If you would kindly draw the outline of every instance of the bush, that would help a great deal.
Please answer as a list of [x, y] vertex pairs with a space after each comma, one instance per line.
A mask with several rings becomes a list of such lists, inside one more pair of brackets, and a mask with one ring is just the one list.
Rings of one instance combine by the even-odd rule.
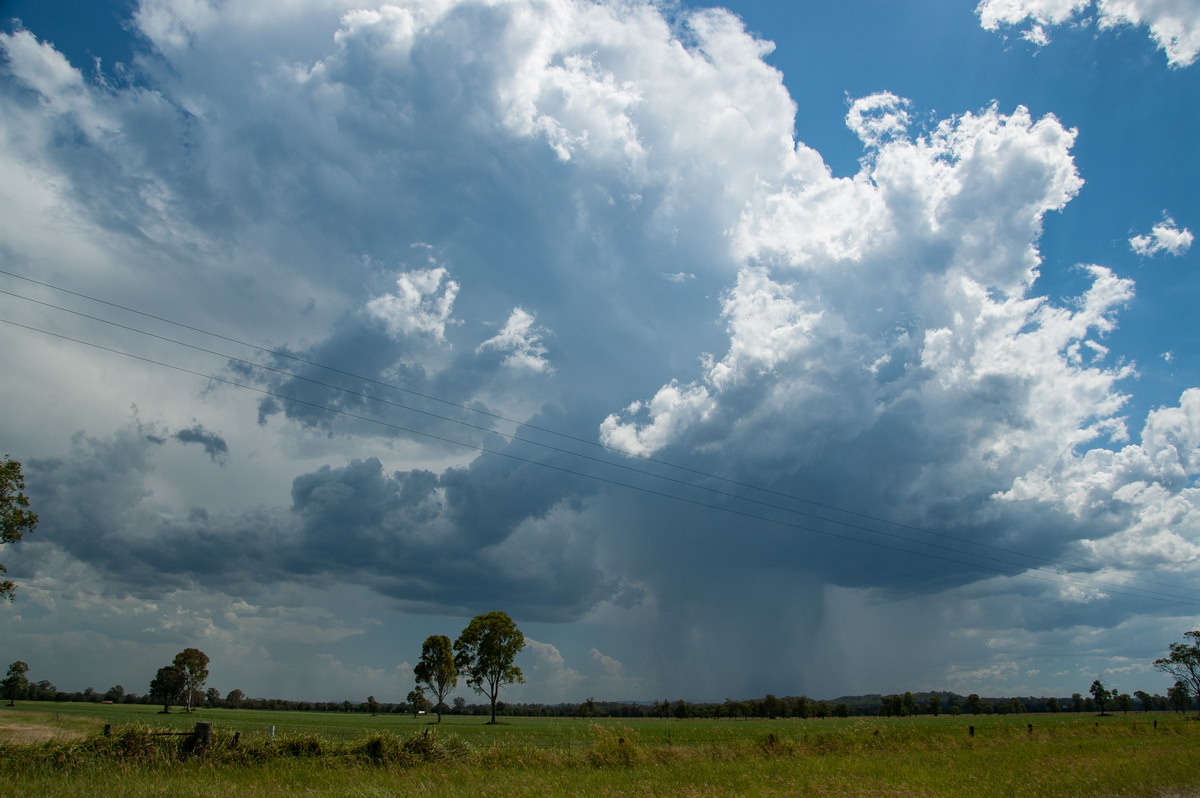
[[769, 757], [793, 756], [797, 751], [797, 746], [793, 742], [784, 739], [771, 732], [758, 741], [758, 747], [764, 756]]
[[320, 756], [323, 752], [322, 742], [320, 738], [314, 735], [308, 734], [285, 738], [278, 742], [278, 749], [281, 753], [295, 757], [305, 757]]
[[642, 753], [633, 738], [632, 730], [626, 728], [617, 730], [602, 728], [593, 724], [591, 728], [598, 738], [587, 755], [587, 760], [592, 766], [599, 767], [621, 766], [629, 767], [642, 760]]
[[413, 735], [403, 740], [400, 747], [404, 753], [426, 762], [441, 761], [463, 756], [467, 751], [467, 747], [464, 742], [455, 736], [438, 734], [436, 730], [427, 729], [418, 734]]

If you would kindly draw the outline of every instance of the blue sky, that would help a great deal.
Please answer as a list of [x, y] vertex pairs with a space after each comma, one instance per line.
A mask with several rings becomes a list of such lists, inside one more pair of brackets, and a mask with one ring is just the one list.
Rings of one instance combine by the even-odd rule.
[[3, 449], [22, 462], [41, 526], [2, 557], [21, 591], [0, 611], [0, 655], [65, 688], [145, 690], [156, 668], [190, 645], [211, 655], [211, 686], [259, 696], [400, 700], [425, 635], [457, 633], [475, 613], [505, 609], [527, 634], [526, 685], [505, 689], [507, 700], [686, 699], [944, 689], [995, 695], [1071, 695], [1100, 677], [1123, 691], [1167, 689], [1149, 664], [1200, 617], [1200, 347], [1196, 327], [1200, 9], [1196, 1], [771, 4], [686, 5], [542, 0], [364, 3], [318, 0], [275, 2], [9, 3], [0, 51], [0, 293]]

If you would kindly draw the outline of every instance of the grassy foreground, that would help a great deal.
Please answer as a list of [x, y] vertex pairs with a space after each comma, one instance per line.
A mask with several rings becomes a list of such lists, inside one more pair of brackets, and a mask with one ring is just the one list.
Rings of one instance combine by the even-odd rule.
[[[0, 796], [461, 796], [603, 795], [608, 796], [1153, 796], [1160, 798], [1200, 795], [1200, 722], [1170, 714], [1099, 717], [1084, 715], [885, 719], [759, 720], [629, 720], [513, 719], [493, 727], [474, 717], [449, 717], [436, 729], [426, 718], [349, 714], [212, 710], [157, 716], [153, 707], [22, 703], [0, 710]], [[212, 721], [216, 736], [207, 752], [190, 752], [186, 736], [155, 736], [154, 731], [192, 728], [197, 720]], [[113, 725], [111, 737], [101, 734], [105, 723]]]

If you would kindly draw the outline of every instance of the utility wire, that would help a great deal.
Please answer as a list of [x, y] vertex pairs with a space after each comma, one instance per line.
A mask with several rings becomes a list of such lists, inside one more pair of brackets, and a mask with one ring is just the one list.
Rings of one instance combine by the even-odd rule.
[[[969, 561], [901, 547], [880, 541], [852, 536], [824, 529], [673, 494], [560, 466], [390, 422], [311, 401], [289, 396], [273, 390], [245, 384], [228, 378], [205, 373], [70, 336], [64, 335], [6, 319], [0, 318], [6, 324], [176, 371], [402, 432], [420, 436], [493, 455], [622, 488], [788, 528], [904, 553], [1010, 576], [1020, 576], [1056, 584], [1073, 581], [1098, 585], [1108, 592], [1140, 599], [1163, 600], [1200, 606], [1200, 601], [1138, 588], [1132, 588], [1069, 574], [1059, 574], [1039, 568], [1030, 568], [983, 555], [954, 550], [958, 554], [983, 560], [994, 560], [998, 565]], [[946, 548], [869, 528], [853, 527], [869, 533], [897, 539], [909, 544], [934, 548]], [[1038, 571], [1050, 575], [1040, 576], [1029, 572]]]
[[[701, 485], [616, 462], [569, 450], [523, 437], [515, 433], [507, 433], [348, 388], [325, 382], [283, 369], [250, 361], [231, 355], [42, 301], [26, 297], [0, 289], [0, 294], [16, 297], [32, 303], [148, 337], [219, 357], [225, 360], [343, 393], [347, 395], [420, 414], [436, 419], [540, 447], [552, 451], [686, 487], [819, 521], [826, 521], [844, 527], [969, 556], [993, 558], [949, 546], [917, 540], [881, 530], [827, 517]], [[1020, 567], [1034, 567], [1023, 564], [1001, 561], [1008, 565]], [[1018, 552], [1004, 552], [1027, 557]]]
[[[1008, 555], [1085, 573], [1098, 573], [1099, 569], [1014, 550], [847, 509], [703, 471], [638, 453], [632, 453], [591, 440], [462, 404], [307, 359], [286, 351], [275, 350], [126, 306], [0, 269], [2, 274], [56, 291], [258, 351], [267, 354], [431, 401], [496, 420], [552, 435], [623, 456], [632, 457], [694, 475], [849, 516]], [[719, 494], [858, 529], [866, 528], [828, 517], [785, 508], [711, 488], [703, 488]], [[357, 395], [466, 426], [499, 434], [496, 430], [445, 417], [407, 405], [361, 394]], [[334, 389], [354, 393], [348, 389], [330, 385], [287, 371], [231, 357], [229, 359]], [[215, 354], [208, 350], [74, 311], [69, 312], [146, 335]], [[1141, 577], [1140, 581], [1180, 590], [1196, 589]], [[630, 469], [668, 481], [689, 485], [695, 484], [638, 469]], [[566, 451], [528, 438], [511, 436], [518, 440], [561, 452]], [[38, 302], [10, 292], [0, 291], [11, 296]], [[579, 457], [595, 459], [579, 453], [567, 452]], [[867, 530], [882, 534], [880, 530]], [[933, 545], [917, 541], [921, 545]]]
[[[635, 458], [727, 484], [756, 491], [869, 521], [886, 524], [937, 537], [947, 538], [958, 542], [1037, 560], [1082, 571], [1096, 570], [1083, 565], [1064, 563], [995, 546], [855, 511], [753, 484], [721, 476], [640, 453], [630, 452], [595, 441], [528, 422], [509, 418], [486, 410], [423, 393], [403, 386], [350, 372], [285, 351], [273, 349], [81, 293], [0, 269], [0, 273], [53, 290], [214, 338], [250, 348], [275, 357], [286, 359], [353, 379], [410, 395], [496, 420], [552, 435], [623, 456]], [[1, 292], [24, 299], [27, 297], [7, 292]]]
[[[382, 403], [394, 407], [405, 409], [410, 412], [417, 413], [448, 422], [464, 426], [487, 433], [496, 434], [500, 436], [532, 445], [573, 457], [579, 457], [586, 460], [602, 464], [608, 467], [620, 469], [668, 482], [672, 484], [709, 492], [719, 496], [750, 503], [770, 509], [785, 512], [812, 520], [836, 524], [847, 529], [854, 529], [871, 534], [885, 536], [892, 539], [904, 541], [911, 545], [924, 546], [954, 553], [969, 557], [976, 557], [982, 559], [991, 559], [995, 562], [1015, 568], [1044, 571], [1054, 575], [1056, 572], [1036, 566], [1010, 562], [1006, 560], [974, 552], [961, 550], [952, 546], [946, 546], [923, 540], [915, 540], [904, 535], [886, 532], [881, 529], [861, 526], [858, 524], [840, 520], [826, 516], [818, 515], [768, 502], [734, 493], [719, 490], [711, 486], [697, 485], [693, 482], [672, 478], [663, 474], [657, 474], [643, 469], [631, 467], [627, 464], [614, 462], [584, 454], [580, 452], [568, 450], [520, 436], [515, 433], [504, 433], [489, 427], [472, 424], [470, 422], [431, 412], [427, 410], [388, 400], [382, 397], [370, 395], [363, 392], [345, 388], [341, 386], [323, 382], [319, 380], [272, 366], [268, 366], [236, 357], [231, 355], [178, 340], [126, 325], [117, 323], [110, 320], [73, 310], [46, 302], [4, 290], [0, 290], [0, 294], [5, 294], [14, 298], [20, 299], [57, 310], [62, 312], [71, 313], [76, 316], [92, 320], [99, 323], [105, 324], [146, 336], [162, 341], [175, 344], [179, 346], [193, 349], [208, 354], [219, 356], [224, 359], [250, 367], [274, 373], [304, 382], [341, 392], [348, 395], [358, 397], [364, 400]], [[177, 328], [189, 330], [208, 336], [237, 344], [282, 358], [291, 359], [327, 371], [338, 374], [368, 383], [380, 385], [386, 388], [403, 392], [410, 395], [419, 396], [428, 400], [445, 404], [449, 406], [459, 408], [474, 413], [478, 413], [493, 419], [505, 421], [518, 426], [524, 426], [549, 433], [562, 438], [568, 439], [604, 450], [624, 455], [629, 453], [587, 439], [575, 437], [568, 434], [529, 424], [512, 419], [507, 419], [500, 415], [487, 412], [478, 408], [471, 408], [462, 404], [427, 395], [420, 392], [407, 389], [402, 386], [385, 383], [381, 380], [360, 376], [351, 372], [343, 371], [338, 368], [322, 364], [288, 353], [261, 347], [255, 344], [237, 340], [231, 337], [177, 322], [173, 320], [124, 306], [100, 299], [68, 289], [59, 287], [52, 284], [36, 280], [4, 270], [0, 270], [0, 274], [7, 275], [31, 283], [63, 293], [111, 307], [146, 318], [154, 319], [165, 324], [173, 325]], [[958, 542], [965, 545], [982, 548], [986, 550], [1000, 552], [1011, 557], [1019, 557], [1036, 560], [1058, 566], [1058, 568], [1070, 569], [1094, 573], [1099, 569], [1091, 569], [1084, 566], [1061, 562], [1050, 558], [1042, 557], [1001, 547], [965, 539], [959, 536], [942, 533], [938, 533], [933, 530], [910, 526], [906, 524], [887, 520], [883, 518], [868, 515], [836, 506], [818, 503], [811, 500], [792, 496], [788, 494], [770, 490], [762, 487], [724, 478], [715, 474], [711, 474], [665, 461], [656, 460], [656, 458], [637, 455], [643, 460], [660, 464], [686, 472], [702, 476], [706, 478], [721, 481], [730, 484], [751, 488], [751, 490], [759, 491], [776, 496], [793, 500], [797, 502], [813, 505], [823, 509], [832, 510], [853, 517], [863, 518], [863, 520], [873, 521], [877, 523], [885, 523], [900, 529], [907, 529], [916, 532]], [[1148, 579], [1144, 577], [1139, 577], [1139, 581], [1175, 589], [1190, 590], [1194, 589]], [[279, 396], [285, 400], [292, 402], [308, 403], [293, 397]], [[1092, 581], [1110, 588], [1113, 584], [1100, 581]], [[319, 406], [330, 412], [338, 412], [335, 408]], [[137, 355], [132, 355], [113, 350], [113, 352], [137, 358]], [[239, 385], [243, 388], [248, 388], [248, 386], [230, 382], [229, 384]], [[211, 377], [222, 382], [229, 382], [221, 378]], [[409, 431], [418, 434], [428, 434], [413, 430]], [[471, 445], [458, 442], [450, 441], [459, 445]], [[98, 345], [81, 342], [93, 347]], [[48, 335], [57, 335], [52, 332], [47, 332]], [[1085, 577], [1074, 577], [1080, 580]], [[1134, 588], [1143, 590], [1146, 588]]]

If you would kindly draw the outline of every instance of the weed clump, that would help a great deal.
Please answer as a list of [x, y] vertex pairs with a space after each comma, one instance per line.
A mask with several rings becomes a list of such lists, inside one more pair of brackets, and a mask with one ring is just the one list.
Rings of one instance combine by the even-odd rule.
[[381, 766], [401, 762], [409, 757], [403, 750], [401, 740], [393, 734], [377, 734], [368, 738], [363, 745], [363, 754], [374, 764]]
[[321, 739], [315, 735], [303, 734], [280, 740], [277, 745], [280, 752], [286, 755], [298, 758], [305, 757], [317, 757], [322, 755], [323, 747]]
[[425, 730], [421, 733], [410, 736], [401, 743], [401, 751], [421, 761], [429, 762], [444, 761], [461, 757], [466, 754], [467, 748], [464, 742], [456, 736], [439, 734], [434, 730]]
[[590, 728], [597, 738], [591, 749], [587, 753], [586, 757], [589, 764], [595, 767], [631, 767], [643, 759], [643, 754], [633, 737], [632, 731], [626, 728], [617, 730], [605, 728], [594, 725]]
[[395, 765], [408, 766], [423, 762], [436, 762], [460, 759], [467, 753], [467, 747], [457, 736], [439, 734], [433, 730], [424, 730], [423, 732], [403, 738], [393, 734], [376, 734], [369, 737], [356, 748], [357, 752], [374, 764], [380, 766]]
[[762, 755], [768, 758], [794, 756], [798, 751], [797, 746], [794, 742], [784, 739], [773, 732], [770, 732], [759, 740], [757, 746]]

